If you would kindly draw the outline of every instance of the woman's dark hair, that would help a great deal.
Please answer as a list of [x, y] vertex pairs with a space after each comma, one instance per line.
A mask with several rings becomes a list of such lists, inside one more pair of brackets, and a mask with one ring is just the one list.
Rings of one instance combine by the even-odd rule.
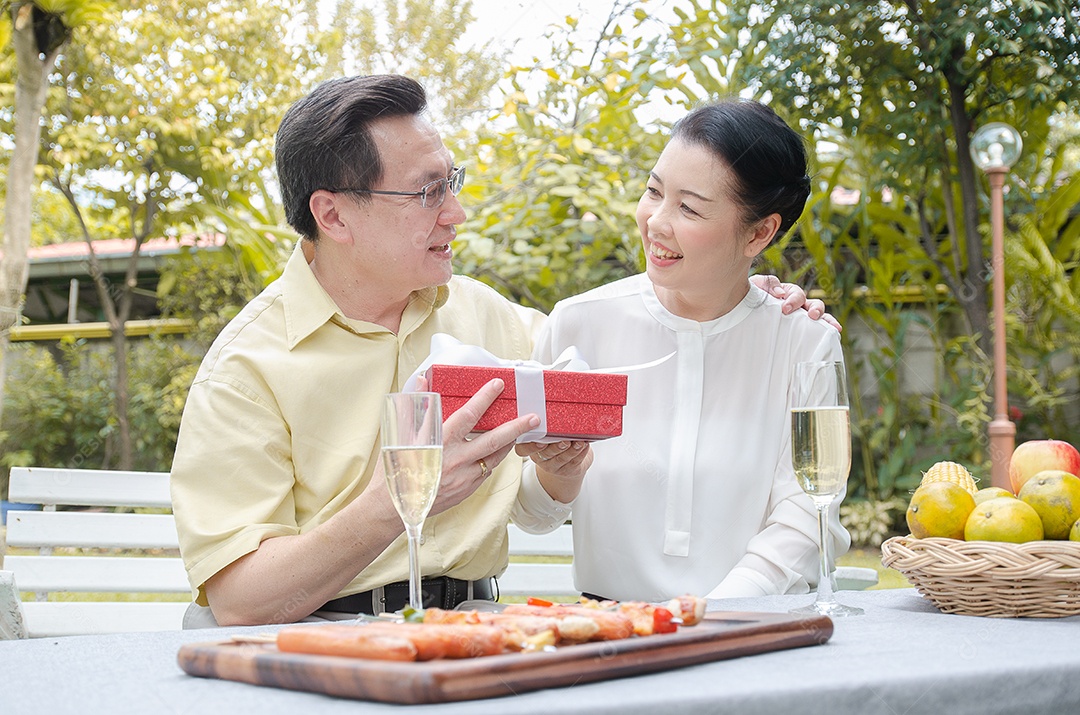
[[286, 113], [276, 134], [275, 161], [287, 222], [304, 237], [313, 240], [317, 237], [316, 223], [309, 207], [310, 195], [317, 190], [346, 186], [359, 190], [372, 188], [382, 175], [383, 167], [369, 127], [374, 120], [389, 117], [421, 114], [426, 106], [426, 96], [422, 86], [412, 79], [396, 75], [374, 75], [339, 78], [321, 83], [309, 94], [292, 105]]
[[728, 99], [696, 109], [675, 124], [671, 138], [706, 148], [730, 167], [734, 175], [730, 197], [744, 208], [746, 224], [775, 213], [781, 216], [780, 234], [787, 231], [800, 216], [810, 192], [806, 150], [802, 138], [767, 106], [754, 100]]

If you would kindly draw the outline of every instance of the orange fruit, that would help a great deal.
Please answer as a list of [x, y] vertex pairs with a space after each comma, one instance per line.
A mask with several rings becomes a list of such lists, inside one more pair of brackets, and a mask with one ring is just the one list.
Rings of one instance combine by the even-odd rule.
[[1015, 495], [1009, 490], [999, 487], [985, 487], [977, 491], [974, 495], [974, 499], [977, 505], [990, 499], [1000, 497], [1015, 498]]
[[922, 485], [914, 493], [909, 504], [906, 515], [907, 525], [915, 538], [940, 537], [959, 539], [964, 538], [964, 528], [969, 515], [976, 507], [973, 496], [967, 490], [950, 482], [942, 481]]
[[1063, 540], [1069, 538], [1069, 532], [1073, 525], [1080, 517], [1080, 478], [1068, 472], [1057, 470], [1046, 470], [1037, 473], [1025, 482], [1018, 495], [1019, 499], [1033, 507], [1042, 521], [1045, 539]]
[[1033, 507], [1017, 498], [1011, 497], [999, 497], [982, 502], [972, 512], [968, 518], [964, 530], [964, 538], [969, 541], [993, 541], [1017, 543], [1042, 540], [1044, 535], [1042, 521]]

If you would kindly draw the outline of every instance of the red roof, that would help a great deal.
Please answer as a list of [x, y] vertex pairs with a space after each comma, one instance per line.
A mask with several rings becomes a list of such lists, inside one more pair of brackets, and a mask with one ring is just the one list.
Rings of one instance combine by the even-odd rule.
[[[178, 238], [174, 237], [155, 238], [144, 241], [139, 254], [149, 256], [162, 253], [175, 253], [183, 246], [202, 248], [219, 247], [225, 244], [226, 238], [224, 234], [189, 235]], [[85, 241], [79, 241], [28, 248], [28, 258], [32, 261], [61, 261], [69, 259], [81, 259], [89, 256], [89, 247]], [[135, 239], [105, 239], [93, 242], [95, 254], [99, 257], [110, 257], [131, 255], [135, 245]]]

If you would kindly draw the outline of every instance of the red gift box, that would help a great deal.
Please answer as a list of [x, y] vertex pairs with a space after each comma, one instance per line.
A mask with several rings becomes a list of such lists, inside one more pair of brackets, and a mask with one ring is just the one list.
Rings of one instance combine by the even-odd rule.
[[[627, 376], [622, 374], [591, 373], [550, 370], [543, 370], [543, 381], [548, 437], [590, 441], [619, 436], [622, 432], [622, 411], [626, 402]], [[475, 427], [476, 432], [487, 431], [518, 417], [516, 373], [514, 367], [492, 367], [445, 365], [432, 365], [427, 372], [428, 389], [441, 395], [444, 420], [461, 407], [488, 381], [499, 377], [504, 381], [505, 389], [499, 398], [489, 407]]]

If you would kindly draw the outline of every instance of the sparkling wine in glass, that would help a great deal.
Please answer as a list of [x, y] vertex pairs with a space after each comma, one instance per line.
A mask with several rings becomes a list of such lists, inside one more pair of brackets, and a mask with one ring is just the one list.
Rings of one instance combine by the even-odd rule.
[[811, 605], [793, 610], [792, 613], [811, 615], [816, 614], [838, 617], [863, 614], [862, 609], [846, 606], [836, 601], [833, 591], [828, 527], [830, 506], [843, 492], [851, 465], [851, 444], [848, 396], [844, 363], [836, 361], [797, 363], [793, 370], [791, 388], [792, 458], [794, 470], [800, 486], [812, 500], [817, 510], [819, 526], [819, 550], [820, 568], [816, 600]]
[[408, 540], [410, 596], [410, 606], [415, 610], [423, 610], [419, 558], [419, 545], [424, 522], [433, 503], [440, 481], [442, 462], [442, 415], [440, 395], [436, 393], [419, 392], [415, 393], [391, 393], [386, 396], [381, 430], [381, 454], [388, 488], [393, 502], [404, 524]]

